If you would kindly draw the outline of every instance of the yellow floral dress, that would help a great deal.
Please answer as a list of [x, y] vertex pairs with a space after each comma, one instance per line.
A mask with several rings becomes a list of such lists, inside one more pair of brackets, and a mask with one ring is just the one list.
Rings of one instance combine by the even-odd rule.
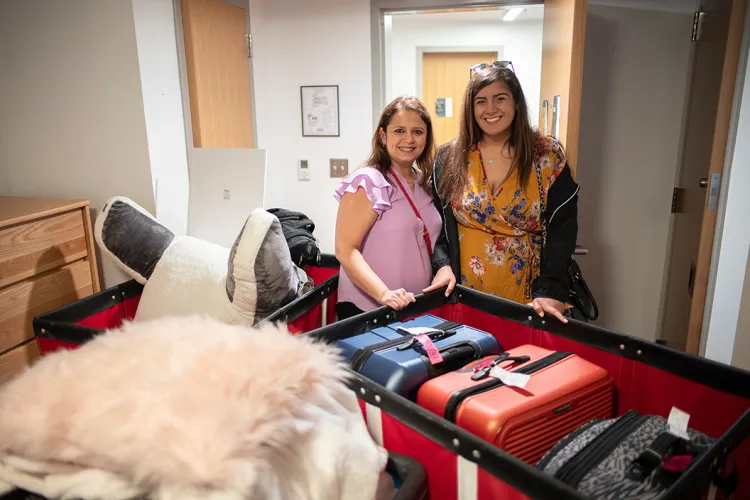
[[452, 207], [457, 221], [460, 252], [460, 281], [463, 285], [519, 303], [531, 303], [531, 284], [538, 275], [542, 240], [542, 227], [540, 217], [540, 195], [536, 168], [538, 163], [542, 176], [542, 184], [545, 201], [550, 186], [563, 169], [566, 162], [563, 150], [558, 142], [550, 138], [540, 138], [536, 145], [534, 163], [525, 190], [520, 187], [517, 173], [508, 177], [495, 198], [491, 194], [479, 148], [475, 145], [469, 153], [468, 180], [462, 196]]

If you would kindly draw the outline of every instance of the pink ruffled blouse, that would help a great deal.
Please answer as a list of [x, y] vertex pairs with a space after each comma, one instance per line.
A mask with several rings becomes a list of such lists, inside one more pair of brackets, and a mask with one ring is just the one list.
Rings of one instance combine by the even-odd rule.
[[[334, 195], [338, 202], [345, 192], [354, 193], [363, 188], [378, 218], [362, 242], [361, 253], [372, 269], [390, 290], [402, 288], [417, 295], [432, 282], [432, 269], [427, 246], [424, 239], [421, 222], [417, 218], [410, 204], [395, 182], [392, 186], [377, 168], [367, 166], [357, 169], [344, 179]], [[433, 248], [438, 238], [442, 223], [441, 217], [433, 203], [431, 195], [417, 184], [411, 197], [426, 225]], [[342, 265], [339, 278], [338, 297], [339, 302], [351, 302], [363, 311], [378, 308], [379, 304], [356, 286], [347, 275]], [[393, 168], [390, 175], [397, 175], [405, 189], [409, 189], [407, 181]]]

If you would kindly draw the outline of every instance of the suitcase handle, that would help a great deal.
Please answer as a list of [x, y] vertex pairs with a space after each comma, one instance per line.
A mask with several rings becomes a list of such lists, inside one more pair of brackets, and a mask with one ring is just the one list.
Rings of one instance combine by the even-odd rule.
[[497, 357], [497, 358], [488, 364], [484, 365], [481, 363], [473, 367], [474, 372], [470, 378], [475, 381], [481, 380], [487, 377], [492, 369], [499, 364], [506, 361], [512, 361], [515, 363], [525, 363], [531, 360], [529, 355], [515, 356], [511, 356], [506, 352]]
[[[476, 359], [482, 356], [482, 352], [481, 348], [476, 342], [470, 341], [463, 341], [447, 346], [443, 346], [437, 350], [443, 355], [444, 361], [435, 366], [426, 361], [426, 365], [431, 379], [444, 373], [451, 372], [456, 370], [463, 366], [472, 359]], [[426, 357], [427, 355], [423, 346], [420, 344], [413, 349], [422, 356]]]
[[[436, 330], [436, 331], [425, 334], [428, 338], [434, 342], [440, 340], [447, 338], [456, 334], [456, 330], [450, 330], [444, 331], [440, 330]], [[404, 343], [397, 347], [397, 350], [400, 351], [416, 347], [419, 343], [416, 338], [416, 336], [413, 336], [402, 328], [398, 328], [399, 334], [403, 331], [413, 338], [410, 338]], [[439, 348], [438, 351], [442, 351]]]
[[447, 351], [458, 348], [464, 346], [469, 346], [473, 349], [475, 357], [481, 355], [481, 351], [476, 343], [468, 341], [464, 341], [449, 346], [445, 346], [438, 349], [441, 354]]

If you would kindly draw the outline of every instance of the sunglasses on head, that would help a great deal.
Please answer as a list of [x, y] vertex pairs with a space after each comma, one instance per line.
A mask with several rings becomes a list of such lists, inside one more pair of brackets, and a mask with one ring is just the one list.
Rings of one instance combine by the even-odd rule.
[[511, 61], [496, 61], [490, 64], [484, 63], [476, 64], [470, 68], [471, 72], [478, 73], [482, 71], [487, 68], [492, 67], [500, 69], [510, 67], [511, 71], [515, 72], [513, 65]]

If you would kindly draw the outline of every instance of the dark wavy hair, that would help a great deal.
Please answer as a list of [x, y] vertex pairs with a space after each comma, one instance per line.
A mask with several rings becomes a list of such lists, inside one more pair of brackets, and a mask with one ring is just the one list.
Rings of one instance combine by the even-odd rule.
[[426, 142], [424, 150], [416, 161], [417, 167], [421, 173], [420, 186], [426, 190], [430, 190], [430, 179], [432, 172], [435, 149], [433, 127], [430, 115], [424, 104], [417, 97], [403, 96], [395, 99], [384, 108], [379, 119], [372, 141], [372, 150], [367, 164], [375, 167], [388, 179], [388, 172], [392, 164], [392, 160], [385, 146], [381, 140], [380, 133], [382, 129], [385, 133], [393, 117], [398, 111], [405, 110], [416, 112], [425, 124], [426, 128]]
[[441, 147], [441, 156], [445, 155], [438, 188], [438, 193], [443, 203], [448, 203], [458, 197], [465, 187], [467, 180], [468, 157], [471, 147], [482, 139], [483, 133], [474, 116], [474, 99], [481, 90], [498, 81], [503, 82], [509, 89], [516, 105], [514, 119], [511, 125], [511, 132], [508, 144], [514, 152], [511, 169], [517, 171], [520, 186], [526, 187], [532, 170], [536, 143], [541, 137], [538, 131], [532, 128], [529, 121], [527, 103], [521, 86], [514, 72], [509, 67], [501, 68], [491, 66], [477, 73], [473, 73], [465, 91], [462, 109], [460, 131], [457, 138]]

